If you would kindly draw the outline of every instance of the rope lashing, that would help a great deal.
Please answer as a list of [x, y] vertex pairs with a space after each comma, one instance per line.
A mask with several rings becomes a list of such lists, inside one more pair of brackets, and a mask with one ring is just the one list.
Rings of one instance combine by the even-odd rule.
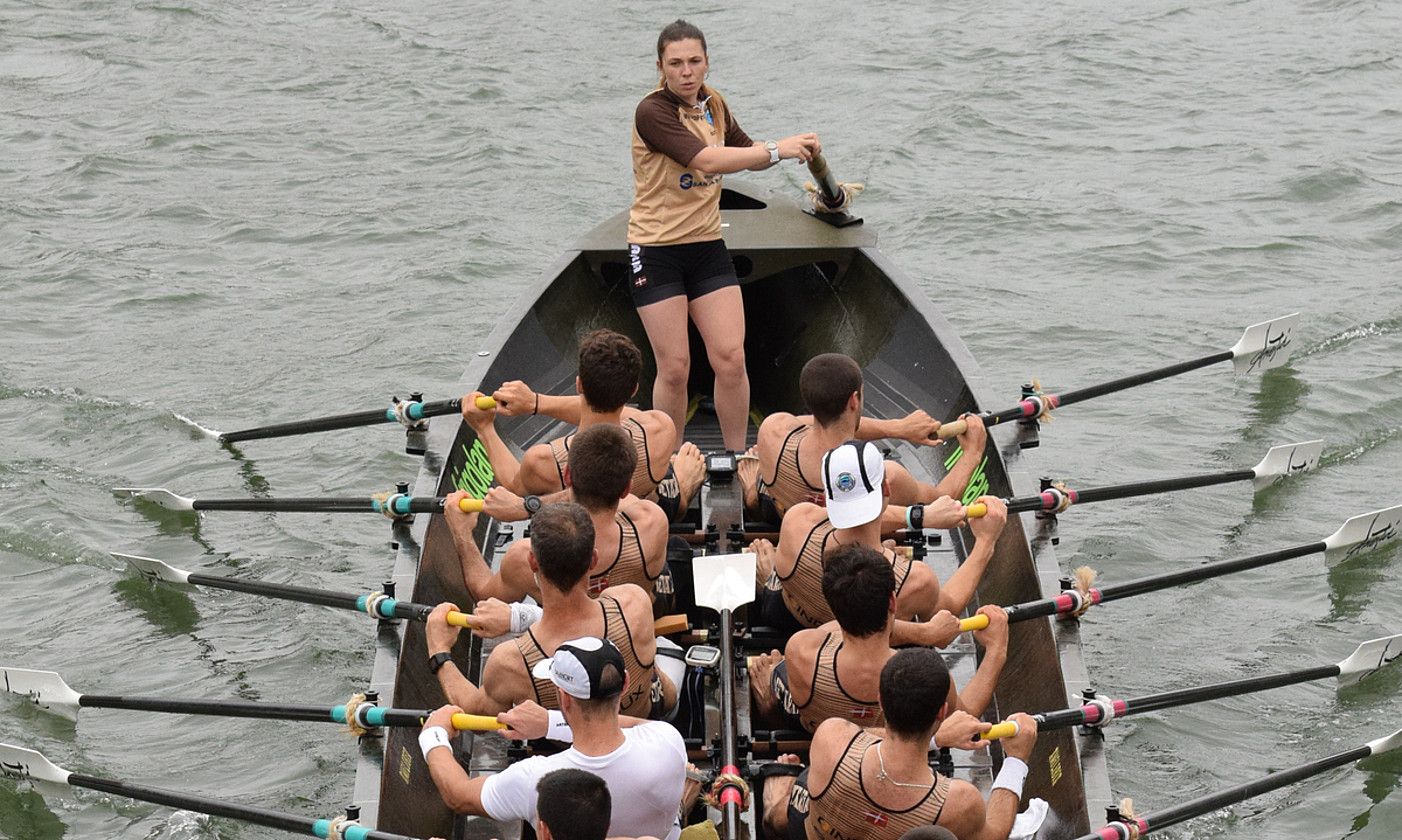
[[399, 499], [406, 499], [410, 498], [407, 494], [399, 493], [381, 493], [373, 495], [372, 499], [379, 503], [379, 512], [383, 514], [386, 518], [393, 520], [399, 520], [402, 515], [395, 512], [396, 504]]
[[1078, 597], [1078, 602], [1075, 608], [1071, 613], [1073, 617], [1078, 618], [1086, 613], [1094, 603], [1091, 591], [1098, 573], [1089, 566], [1080, 566], [1074, 572], [1075, 579], [1074, 590]]
[[1074, 491], [1064, 482], [1056, 482], [1050, 487], [1042, 491], [1043, 499], [1049, 494], [1053, 500], [1052, 504], [1043, 504], [1043, 510], [1055, 514], [1062, 513], [1074, 503]]
[[1135, 816], [1134, 812], [1133, 799], [1126, 797], [1120, 801], [1120, 814], [1129, 840], [1138, 840], [1141, 834], [1138, 820]]
[[327, 840], [344, 840], [344, 833], [348, 828], [361, 826], [358, 821], [342, 815], [330, 820], [327, 835]]
[[856, 196], [864, 190], [864, 183], [839, 182], [838, 186], [841, 191], [841, 200], [835, 205], [830, 205], [825, 201], [819, 188], [813, 182], [806, 182], [804, 186], [805, 191], [808, 195], [814, 209], [816, 213], [834, 214], [846, 211], [851, 205]]
[[423, 428], [424, 422], [422, 419], [416, 420], [410, 417], [408, 413], [412, 406], [419, 406], [422, 404], [409, 400], [404, 400], [393, 404], [392, 409], [396, 420], [402, 425], [410, 429]]
[[1036, 409], [1035, 418], [1038, 422], [1045, 423], [1049, 422], [1053, 419], [1052, 412], [1057, 406], [1056, 397], [1052, 395], [1045, 395], [1039, 380], [1034, 378], [1030, 383], [1033, 390], [1032, 394], [1024, 398], [1024, 402], [1031, 402]]
[[1084, 705], [1096, 707], [1099, 712], [1099, 718], [1093, 723], [1085, 724], [1089, 726], [1101, 727], [1108, 723], [1116, 717], [1114, 700], [1106, 698], [1097, 697], [1092, 699], [1084, 701]]
[[706, 793], [704, 800], [709, 806], [717, 809], [721, 808], [720, 795], [725, 788], [732, 787], [739, 789], [741, 796], [740, 810], [745, 810], [749, 808], [750, 788], [744, 777], [735, 774], [723, 773], [718, 773], [713, 780], [710, 790]]
[[362, 693], [356, 693], [350, 697], [345, 706], [346, 725], [349, 732], [358, 739], [369, 731], [359, 722], [357, 713], [358, 709], [366, 700], [366, 695]]
[[370, 616], [376, 618], [384, 618], [380, 611], [380, 605], [386, 601], [392, 600], [389, 596], [377, 591], [369, 594], [365, 600], [365, 612]]

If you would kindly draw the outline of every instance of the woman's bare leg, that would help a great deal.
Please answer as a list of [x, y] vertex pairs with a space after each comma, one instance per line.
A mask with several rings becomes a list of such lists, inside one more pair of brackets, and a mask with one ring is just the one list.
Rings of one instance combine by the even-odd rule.
[[717, 290], [690, 301], [690, 314], [705, 345], [709, 361], [715, 374], [713, 393], [718, 419], [726, 448], [738, 453], [745, 449], [750, 406], [750, 387], [746, 369], [744, 348], [745, 324], [741, 292], [738, 285]]
[[689, 360], [688, 309], [687, 298], [682, 294], [638, 308], [638, 313], [650, 341], [657, 368], [652, 394], [653, 408], [663, 411], [674, 421], [678, 445], [683, 440], [688, 400]]

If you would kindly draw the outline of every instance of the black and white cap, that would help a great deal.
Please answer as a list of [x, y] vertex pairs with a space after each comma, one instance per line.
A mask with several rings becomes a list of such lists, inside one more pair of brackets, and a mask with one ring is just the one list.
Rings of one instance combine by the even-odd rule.
[[611, 641], [594, 637], [582, 637], [565, 642], [558, 646], [553, 656], [540, 661], [531, 669], [534, 678], [550, 680], [561, 690], [575, 698], [588, 700], [609, 698], [618, 695], [624, 688], [625, 664], [621, 653]]
[[879, 448], [867, 441], [850, 440], [830, 451], [823, 457], [823, 480], [829, 519], [835, 528], [850, 528], [868, 523], [880, 517], [885, 508], [882, 484], [884, 480], [884, 458]]

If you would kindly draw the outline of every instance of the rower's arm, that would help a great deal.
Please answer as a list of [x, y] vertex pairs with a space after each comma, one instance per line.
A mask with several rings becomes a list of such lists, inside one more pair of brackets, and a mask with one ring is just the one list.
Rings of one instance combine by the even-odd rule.
[[950, 792], [937, 824], [950, 830], [961, 840], [1007, 840], [1016, 817], [1020, 798], [1005, 788], [996, 788], [990, 793], [986, 804], [976, 788], [963, 780], [954, 780], [951, 785]]
[[935, 498], [942, 496], [949, 496], [955, 499], [961, 499], [974, 472], [982, 462], [987, 439], [987, 434], [981, 420], [974, 414], [965, 418], [969, 426], [968, 430], [957, 438], [962, 454], [947, 474], [936, 486]]
[[578, 395], [549, 395], [536, 393], [539, 401], [536, 414], [548, 416], [566, 423], [578, 426], [581, 420], [582, 412], [582, 397]]
[[444, 803], [456, 813], [480, 816], [488, 816], [482, 804], [481, 793], [488, 776], [469, 777], [467, 773], [456, 759], [451, 748], [439, 748], [429, 751], [426, 757], [430, 775]]
[[980, 539], [964, 561], [950, 578], [941, 585], [938, 606], [942, 610], [946, 610], [955, 615], [961, 614], [973, 597], [992, 557], [996, 541], [992, 539]]
[[[509, 603], [521, 600], [525, 595], [533, 593], [529, 583], [529, 563], [523, 553], [529, 551], [528, 543], [521, 541], [514, 542], [502, 559], [500, 572], [494, 573], [485, 561], [470, 533], [463, 539], [454, 530], [454, 542], [457, 547], [465, 584], [475, 600], [480, 601], [490, 598], [495, 598]], [[528, 568], [524, 580], [520, 568], [523, 564]]]
[[747, 169], [756, 171], [768, 168], [771, 164], [769, 151], [761, 143], [749, 147], [723, 146], [707, 147], [695, 155], [686, 166], [715, 174], [732, 174]]
[[497, 483], [518, 494], [522, 494], [520, 479], [521, 466], [515, 455], [498, 433], [493, 423], [474, 428], [486, 451]]

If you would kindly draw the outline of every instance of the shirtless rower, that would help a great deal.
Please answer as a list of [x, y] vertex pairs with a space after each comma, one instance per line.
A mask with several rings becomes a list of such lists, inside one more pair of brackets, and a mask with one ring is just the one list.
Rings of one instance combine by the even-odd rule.
[[[594, 425], [576, 434], [564, 472], [567, 487], [564, 500], [576, 502], [587, 511], [593, 525], [597, 565], [589, 570], [588, 590], [592, 595], [612, 585], [635, 583], [655, 600], [658, 580], [665, 572], [669, 528], [666, 516], [656, 504], [628, 494], [636, 455], [629, 437], [616, 425]], [[444, 504], [444, 517], [456, 545], [468, 590], [477, 601], [494, 598], [513, 603], [528, 595], [540, 601], [540, 588], [530, 565], [531, 539], [514, 540], [501, 560], [499, 571], [493, 573], [482, 556], [472, 533], [476, 516], [460, 512], [457, 502], [466, 493], [452, 493]], [[484, 512], [501, 521], [525, 519], [542, 504], [538, 497], [521, 498], [504, 489], [492, 488], [485, 501]]]
[[[658, 410], [644, 411], [625, 404], [638, 390], [642, 359], [638, 348], [625, 336], [603, 328], [589, 333], [580, 340], [575, 396], [559, 396], [536, 393], [520, 380], [506, 382], [492, 394], [498, 407], [484, 411], [476, 406], [477, 391], [463, 398], [463, 416], [485, 446], [498, 483], [520, 496], [554, 494], [565, 488], [564, 472], [574, 433], [528, 448], [519, 462], [495, 429], [495, 415], [513, 416], [540, 414], [576, 425], [580, 431], [599, 424], [619, 426], [630, 435], [637, 454], [631, 487], [637, 497], [655, 499], [674, 520], [686, 510], [704, 476], [704, 459], [694, 444], [684, 443], [678, 449], [678, 435], [670, 416]], [[672, 475], [668, 476], [669, 457]]]
[[528, 562], [531, 573], [539, 576], [540, 617], [518, 638], [496, 645], [483, 668], [481, 688], [471, 683], [449, 655], [461, 629], [446, 624], [446, 612], [458, 609], [451, 602], [437, 605], [427, 623], [427, 642], [431, 666], [450, 702], [470, 713], [494, 715], [530, 698], [548, 709], [559, 709], [558, 693], [551, 681], [531, 677], [531, 667], [550, 656], [559, 644], [584, 634], [608, 639], [622, 652], [630, 684], [621, 701], [623, 714], [657, 719], [675, 707], [677, 687], [656, 663], [657, 643], [654, 633], [651, 599], [634, 583], [606, 588], [594, 599], [588, 590], [589, 571], [597, 559], [594, 528], [588, 513], [578, 504], [566, 502], [544, 506], [533, 519]]
[[882, 546], [883, 521], [892, 531], [902, 519], [915, 527], [950, 528], [964, 522], [966, 509], [946, 495], [929, 504], [903, 509], [885, 504], [891, 490], [885, 472], [888, 465], [875, 445], [864, 441], [847, 441], [825, 455], [818, 470], [824, 486], [826, 508], [805, 501], [794, 506], [784, 518], [777, 550], [766, 540], [756, 540], [751, 547], [757, 555], [759, 575], [772, 568], [772, 581], [778, 588], [765, 587], [760, 594], [760, 612], [763, 623], [782, 632], [820, 626], [834, 618], [821, 592], [825, 554], [841, 545], [859, 544], [883, 551], [892, 563], [896, 578], [896, 618], [931, 617], [943, 609], [957, 616], [968, 605], [988, 564], [1006, 516], [1006, 507], [995, 496], [978, 499], [988, 505], [988, 515], [970, 525], [977, 542], [963, 563], [942, 587], [930, 566], [913, 562]]
[[[758, 430], [757, 443], [747, 454], [758, 458], [758, 476], [753, 459], [738, 472], [747, 508], [764, 520], [778, 523], [790, 507], [824, 493], [819, 478], [823, 454], [850, 439], [871, 441], [890, 438], [928, 446], [940, 443], [935, 435], [941, 425], [921, 409], [895, 421], [863, 417], [863, 383], [861, 369], [852, 358], [838, 353], [817, 355], [806, 364], [800, 375], [800, 393], [811, 414], [797, 416], [779, 411], [766, 417]], [[980, 419], [969, 415], [965, 432], [956, 438], [964, 454], [938, 485], [916, 480], [900, 463], [887, 461], [886, 474], [891, 482], [891, 503], [897, 505], [928, 504], [941, 496], [960, 497], [982, 457], [987, 434]]]
[[[777, 652], [751, 659], [751, 690], [758, 710], [782, 709], [788, 725], [796, 723], [811, 734], [828, 717], [844, 718], [863, 727], [884, 726], [879, 699], [879, 680], [882, 667], [895, 653], [891, 645], [945, 646], [958, 632], [959, 620], [943, 610], [927, 623], [895, 621], [895, 578], [891, 564], [876, 550], [862, 545], [845, 545], [828, 554], [823, 572], [823, 594], [837, 619], [818, 628], [802, 630], [789, 638], [782, 659]], [[950, 708], [980, 717], [988, 705], [1007, 658], [1008, 618], [1000, 606], [986, 605], [978, 611], [989, 616], [988, 628], [974, 633], [974, 639], [985, 651], [973, 679], [959, 692], [951, 682], [946, 701]]]
[[939, 653], [926, 647], [900, 650], [884, 665], [880, 677], [880, 701], [887, 724], [881, 735], [838, 717], [825, 721], [813, 735], [808, 768], [792, 782], [786, 808], [778, 805], [777, 796], [790, 784], [788, 779], [771, 778], [765, 788], [765, 824], [773, 836], [795, 840], [898, 840], [905, 832], [922, 825], [942, 826], [962, 840], [1006, 840], [1014, 822], [1037, 733], [1036, 720], [1020, 712], [1009, 716], [1019, 724], [1019, 734], [1002, 740], [1005, 757], [987, 801], [970, 782], [947, 778], [933, 771], [928, 764], [929, 741], [946, 715], [950, 676]]

